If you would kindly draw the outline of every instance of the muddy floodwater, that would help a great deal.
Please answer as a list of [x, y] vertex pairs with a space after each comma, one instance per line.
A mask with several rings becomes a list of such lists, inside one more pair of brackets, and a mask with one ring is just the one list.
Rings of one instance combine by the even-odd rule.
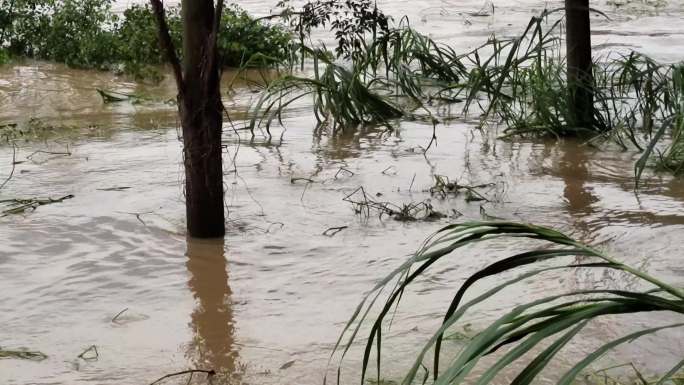
[[[17, 142], [16, 151], [3, 139], [0, 149], [0, 181], [13, 171], [13, 176], [0, 191], [0, 199], [74, 197], [0, 219], [0, 346], [8, 349], [29, 348], [49, 355], [41, 362], [0, 358], [0, 384], [148, 384], [162, 375], [190, 368], [211, 368], [221, 373], [220, 382], [230, 384], [321, 384], [331, 350], [344, 324], [366, 291], [413, 252], [427, 236], [447, 223], [469, 219], [502, 218], [554, 226], [674, 285], [684, 286], [684, 179], [649, 173], [639, 194], [634, 193], [633, 164], [640, 154], [611, 147], [594, 148], [575, 141], [499, 140], [497, 129], [475, 131], [477, 116], [463, 117], [436, 127], [437, 143], [424, 155], [433, 127], [419, 122], [399, 122], [393, 130], [366, 128], [337, 135], [314, 131], [315, 121], [307, 103], [291, 108], [284, 118], [285, 129], [274, 127], [272, 139], [258, 130], [253, 138], [244, 129], [247, 108], [257, 96], [245, 83], [227, 93], [232, 73], [225, 73], [225, 102], [234, 125], [225, 124], [225, 180], [228, 232], [224, 241], [187, 240], [184, 231], [183, 176], [175, 106], [166, 102], [174, 97], [174, 86], [169, 80], [153, 87], [105, 72], [81, 71], [50, 63], [27, 61], [0, 68], [0, 125], [35, 118], [58, 127], [43, 139]], [[409, 365], [412, 353], [431, 335], [457, 286], [472, 273], [516, 247], [502, 244], [455, 254], [407, 293], [383, 342], [388, 343], [383, 376], [396, 380]], [[465, 52], [485, 41], [493, 33], [510, 37], [521, 31], [531, 16], [559, 4], [536, 1], [494, 1], [495, 13], [476, 17], [484, 5], [481, 1], [385, 1], [379, 5], [395, 16], [409, 15], [414, 27]], [[595, 2], [611, 19], [594, 16], [594, 44], [598, 54], [633, 49], [670, 63], [684, 59], [684, 8], [680, 0]], [[557, 270], [542, 280], [526, 281], [469, 316], [472, 331], [513, 304], [553, 290], [637, 285], [617, 275]], [[650, 374], [669, 369], [684, 355], [684, 331], [674, 329], [620, 348], [605, 365], [633, 362]], [[432, 221], [399, 222], [387, 217], [358, 215], [344, 197], [361, 187], [375, 199], [399, 204], [426, 201], [448, 217]], [[559, 369], [577, 361], [579, 355], [629, 330], [676, 317], [663, 313], [655, 316], [599, 319], [559, 357]], [[444, 198], [428, 193], [436, 174], [467, 184], [492, 184], [480, 191], [489, 201], [466, 201], [463, 195]], [[103, 103], [95, 88], [132, 92], [148, 97], [138, 103]], [[360, 345], [349, 352], [341, 383], [359, 383], [356, 369], [362, 353]], [[257, 15], [267, 14], [276, 1], [248, 1], [239, 4]], [[97, 346], [98, 359], [77, 358], [91, 345]], [[333, 236], [322, 235], [327, 228], [345, 227]], [[458, 340], [446, 348], [458, 350]]]

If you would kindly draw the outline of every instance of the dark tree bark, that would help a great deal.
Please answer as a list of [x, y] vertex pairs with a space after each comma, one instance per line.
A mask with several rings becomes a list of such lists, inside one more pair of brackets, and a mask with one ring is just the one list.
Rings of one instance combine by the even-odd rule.
[[570, 92], [569, 99], [570, 116], [572, 120], [568, 123], [576, 127], [591, 128], [593, 121], [593, 85], [590, 16], [589, 0], [565, 0], [566, 21], [567, 63], [567, 79]]
[[225, 233], [224, 202], [221, 137], [223, 107], [220, 96], [220, 68], [216, 46], [216, 39], [224, 0], [218, 0], [216, 7], [213, 0], [183, 0], [181, 10], [183, 25], [183, 61], [182, 66], [176, 54], [175, 48], [170, 37], [161, 0], [151, 0], [159, 28], [160, 43], [168, 61], [172, 66], [178, 89], [178, 103], [184, 142], [184, 160], [186, 183], [185, 187], [187, 227], [190, 236], [203, 238], [222, 237]]

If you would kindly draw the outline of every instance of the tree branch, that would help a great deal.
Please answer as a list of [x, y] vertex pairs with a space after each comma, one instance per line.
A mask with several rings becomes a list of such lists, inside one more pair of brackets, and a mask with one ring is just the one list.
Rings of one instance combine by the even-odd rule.
[[179, 93], [182, 95], [184, 88], [184, 82], [180, 62], [176, 53], [175, 47], [169, 33], [169, 29], [167, 24], [162, 0], [150, 0], [158, 25], [160, 45], [172, 67]]
[[[154, 385], [165, 379], [181, 375], [188, 374], [201, 373], [205, 373], [207, 374], [207, 378], [209, 378], [215, 375], [217, 373], [213, 370], [212, 370], [190, 369], [192, 370], [187, 370], [169, 374], [163, 376], [158, 379], [150, 384], [150, 385]], [[152, 0], [155, 1], [159, 1], [157, 0]]]
[[207, 48], [208, 52], [206, 60], [207, 60], [208, 64], [206, 71], [204, 74], [204, 82], [207, 84], [213, 73], [218, 70], [219, 62], [218, 58], [217, 45], [218, 35], [220, 31], [220, 25], [224, 4], [224, 0], [217, 0], [214, 12], [214, 19], [212, 29]]

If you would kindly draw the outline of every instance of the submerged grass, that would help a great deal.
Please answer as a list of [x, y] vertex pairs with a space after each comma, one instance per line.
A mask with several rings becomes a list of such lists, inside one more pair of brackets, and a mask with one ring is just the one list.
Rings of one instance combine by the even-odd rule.
[[[612, 55], [596, 59], [593, 70], [594, 117], [590, 126], [579, 126], [573, 122], [569, 104], [571, 89], [568, 84], [561, 34], [563, 18], [556, 9], [534, 16], [520, 35], [511, 39], [498, 39], [494, 36], [475, 50], [462, 54], [412, 29], [405, 17], [397, 27], [369, 38], [360, 35], [353, 57], [336, 59], [323, 48], [315, 49], [300, 45], [298, 59], [311, 58], [314, 76], [295, 76], [290, 72], [280, 79], [266, 85], [259, 101], [252, 110], [252, 128], [264, 121], [267, 127], [293, 102], [307, 96], [314, 97], [313, 111], [319, 123], [332, 123], [332, 127], [355, 127], [362, 124], [389, 124], [392, 119], [423, 119], [438, 123], [459, 114], [479, 113], [482, 125], [495, 124], [505, 126], [504, 137], [523, 136], [578, 136], [597, 142], [609, 140], [622, 146], [644, 152], [645, 158], [636, 165], [638, 178], [646, 165], [655, 160], [659, 168], [675, 172], [684, 171], [684, 140], [682, 132], [684, 117], [682, 82], [683, 64], [661, 64], [648, 57], [635, 52], [625, 55]], [[443, 104], [450, 108], [438, 110]], [[290, 62], [289, 69], [297, 67]]]
[[[264, 123], [268, 130], [274, 118], [281, 121], [283, 111], [291, 104], [307, 96], [313, 97], [314, 113], [319, 124], [331, 124], [335, 130], [338, 126], [343, 128], [367, 124], [387, 124], [389, 120], [403, 116], [405, 112], [382, 91], [372, 83], [364, 82], [360, 68], [346, 68], [333, 62], [323, 50], [305, 49], [306, 53], [313, 57], [315, 72], [313, 78], [286, 75], [274, 81], [268, 83], [260, 98], [253, 108], [253, 118], [249, 129]], [[323, 63], [321, 72], [318, 63]]]
[[355, 212], [365, 218], [368, 218], [375, 214], [381, 219], [386, 216], [398, 221], [406, 222], [415, 221], [434, 221], [448, 216], [434, 208], [429, 200], [417, 202], [403, 203], [397, 204], [390, 202], [377, 200], [367, 193], [363, 187], [359, 187], [351, 193], [344, 197], [343, 200], [352, 204]]
[[[505, 369], [525, 358], [522, 369], [510, 383], [516, 385], [531, 384], [554, 358], [558, 352], [577, 336], [590, 322], [607, 315], [645, 313], [665, 311], [680, 314], [681, 322], [657, 326], [652, 325], [613, 340], [582, 357], [561, 376], [557, 384], [570, 385], [592, 364], [612, 349], [658, 331], [684, 327], [684, 291], [619, 261], [556, 230], [533, 225], [496, 221], [492, 222], [469, 222], [446, 226], [429, 238], [415, 254], [378, 283], [364, 298], [344, 328], [334, 350], [343, 359], [354, 342], [358, 342], [362, 325], [371, 327], [364, 348], [361, 382], [365, 379], [372, 364], [371, 357], [375, 353], [377, 378], [381, 378], [381, 362], [388, 358], [383, 346], [382, 334], [390, 321], [392, 309], [397, 307], [403, 295], [417, 279], [425, 277], [436, 262], [457, 257], [468, 247], [499, 240], [507, 240], [517, 244], [524, 239], [540, 242], [541, 246], [499, 259], [472, 275], [458, 288], [443, 316], [442, 324], [426, 342], [401, 381], [404, 385], [427, 380], [429, 371], [434, 384], [460, 384], [474, 375], [473, 370], [478, 364], [485, 366], [474, 381], [478, 385], [489, 384]], [[445, 357], [442, 344], [445, 334], [454, 330], [467, 312], [485, 303], [493, 294], [511, 292], [519, 282], [534, 279], [547, 271], [579, 269], [603, 271], [614, 270], [640, 281], [649, 286], [648, 290], [606, 289], [576, 290], [529, 300], [510, 308], [466, 342], [464, 348], [453, 357]], [[499, 280], [495, 286], [467, 302], [462, 301], [480, 281], [491, 277]], [[675, 383], [673, 377], [684, 365], [683, 360], [656, 381], [658, 385]], [[389, 290], [386, 302], [379, 301], [382, 290]], [[483, 358], [496, 352], [494, 359], [482, 362]], [[426, 363], [429, 352], [434, 352], [431, 364]], [[374, 318], [368, 317], [372, 309], [379, 311]], [[519, 272], [517, 277], [510, 279], [508, 273]]]

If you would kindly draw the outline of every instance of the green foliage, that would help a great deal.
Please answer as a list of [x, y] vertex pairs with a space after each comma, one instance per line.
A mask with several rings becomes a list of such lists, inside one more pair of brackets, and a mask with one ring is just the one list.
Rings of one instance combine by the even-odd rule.
[[[299, 11], [295, 12], [290, 0], [281, 0], [277, 5], [284, 9], [283, 14], [290, 22], [291, 26], [300, 33], [300, 44], [305, 45], [304, 41], [313, 29], [321, 27], [328, 27], [337, 40], [336, 57], [355, 60], [363, 56], [366, 50], [365, 42], [369, 36], [372, 41], [389, 33], [389, 23], [391, 19], [378, 9], [376, 2], [369, 0], [315, 0], [305, 3]], [[290, 15], [297, 15], [297, 17], [290, 18]]]
[[48, 31], [37, 45], [38, 58], [65, 63], [73, 67], [107, 69], [118, 59], [116, 48], [118, 43], [115, 33], [111, 31], [116, 21], [116, 17], [111, 12], [111, 0], [63, 0], [55, 2], [54, 11], [49, 17]]
[[2, 65], [8, 63], [10, 60], [10, 56], [9, 52], [5, 49], [4, 48], [0, 48], [0, 65]]
[[[666, 89], [671, 92], [666, 95], [668, 99], [669, 103], [672, 107], [666, 123], [658, 132], [654, 134], [642, 157], [637, 164], [636, 169], [637, 176], [640, 175], [647, 161], [653, 152], [657, 152], [657, 166], [662, 169], [666, 170], [675, 174], [680, 174], [684, 172], [684, 64], [670, 66], [672, 85]], [[663, 151], [656, 149], [667, 128], [671, 133], [669, 143]]]
[[[286, 30], [276, 25], [268, 25], [256, 20], [236, 5], [231, 5], [223, 10], [220, 32], [217, 41], [218, 48], [224, 66], [233, 67], [239, 67], [248, 62], [252, 65], [268, 65], [282, 61], [288, 57], [291, 38]], [[117, 40], [123, 43], [119, 48], [121, 57], [126, 66], [133, 67], [142, 65], [159, 64], [166, 60], [159, 47], [157, 28], [155, 18], [149, 6], [134, 5], [124, 11], [122, 20], [117, 29]], [[168, 7], [166, 11], [167, 22], [172, 40], [177, 48], [179, 57], [182, 38], [182, 24], [179, 7]]]
[[[342, 360], [356, 339], [362, 326], [370, 322], [370, 333], [365, 344], [361, 381], [365, 379], [374, 348], [377, 358], [376, 371], [380, 379], [380, 365], [387, 353], [382, 350], [382, 333], [403, 296], [415, 281], [428, 275], [430, 267], [439, 261], [461, 257], [464, 249], [489, 242], [507, 240], [518, 245], [524, 239], [537, 241], [540, 245], [514, 255], [499, 259], [469, 277], [457, 290], [443, 317], [442, 324], [425, 344], [400, 383], [410, 384], [428, 377], [418, 372], [428, 370], [424, 362], [432, 350], [432, 377], [437, 385], [472, 383], [469, 377], [478, 363], [482, 366], [475, 384], [480, 385], [491, 384], [500, 372], [522, 360], [524, 367], [510, 384], [527, 385], [533, 382], [566, 344], [575, 338], [590, 321], [609, 315], [662, 312], [684, 315], [684, 291], [614, 259], [555, 230], [543, 227], [509, 222], [468, 222], [445, 227], [429, 238], [415, 254], [381, 281], [367, 294], [346, 325], [335, 347]], [[613, 270], [640, 281], [649, 286], [645, 291], [622, 289], [600, 289], [565, 291], [559, 286], [561, 293], [528, 300], [507, 310], [499, 317], [469, 339], [465, 339], [463, 349], [447, 360], [441, 346], [445, 333], [455, 330], [466, 313], [498, 293], [517, 293], [515, 284], [537, 278], [549, 271], [578, 269], [602, 272]], [[684, 327], [684, 322], [656, 326], [652, 325], [612, 340], [583, 357], [560, 377], [557, 384], [570, 385], [591, 364], [617, 346], [665, 329]], [[495, 278], [495, 285], [467, 302], [463, 301], [480, 281]], [[658, 380], [657, 385], [673, 383], [673, 377], [684, 365], [684, 359]], [[377, 310], [376, 305], [384, 289], [389, 291], [387, 299]], [[481, 360], [488, 355], [494, 355], [492, 360]], [[368, 314], [379, 314], [371, 320]], [[514, 271], [520, 275], [509, 278]]]
[[[112, 0], [0, 0], [0, 45], [5, 46], [10, 53], [17, 56], [25, 56], [65, 63], [73, 67], [104, 69], [121, 69], [125, 72], [146, 78], [156, 78], [161, 76], [154, 66], [166, 61], [159, 48], [158, 33], [155, 18], [149, 6], [134, 5], [124, 11], [121, 16], [114, 14], [111, 8]], [[248, 61], [253, 65], [269, 65], [283, 60], [289, 54], [290, 36], [283, 28], [266, 24], [253, 18], [236, 6], [225, 8], [218, 40], [219, 52], [225, 66], [240, 66], [256, 55], [270, 60]], [[173, 41], [179, 50], [182, 36], [182, 23], [178, 7], [169, 7], [167, 11], [167, 21]]]
[[[150, 64], [160, 64], [164, 62], [164, 58], [159, 45], [157, 25], [153, 14], [148, 6], [134, 5], [124, 11], [121, 23], [118, 27], [117, 35], [120, 41], [125, 43], [120, 45], [119, 50], [119, 54], [127, 65]], [[178, 32], [181, 26], [177, 25], [180, 19], [177, 8], [169, 8], [166, 10], [167, 16], [167, 21], [170, 26], [170, 33], [172, 33], [172, 40], [177, 44], [180, 40], [180, 36]]]
[[2, 43], [12, 55], [27, 56], [67, 63], [71, 66], [93, 68], [105, 68], [116, 58], [112, 28], [117, 19], [111, 12], [111, 0], [3, 0], [1, 4], [0, 20], [2, 32]]
[[[611, 140], [626, 149], [631, 147], [644, 152], [644, 156], [636, 165], [637, 179], [648, 162], [655, 159], [661, 168], [676, 172], [684, 171], [684, 142], [682, 110], [682, 65], [663, 65], [639, 53], [602, 58], [593, 65], [594, 81], [591, 90], [594, 96], [593, 123], [586, 127], [574, 124], [569, 103], [572, 91], [567, 82], [567, 67], [561, 42], [562, 17], [550, 20], [559, 10], [545, 11], [530, 20], [523, 33], [512, 39], [500, 40], [493, 36], [483, 45], [468, 53], [458, 54], [450, 47], [436, 42], [410, 28], [406, 18], [395, 28], [388, 27], [372, 33], [363, 23], [371, 19], [343, 22], [337, 20], [355, 14], [351, 11], [326, 16], [332, 10], [347, 9], [336, 0], [323, 1], [319, 0], [304, 5], [296, 25], [302, 31], [307, 32], [313, 27], [330, 25], [332, 32], [359, 31], [351, 37], [338, 35], [338, 39], [354, 39], [350, 46], [343, 44], [337, 50], [338, 62], [333, 63], [310, 53], [321, 51], [302, 45], [298, 48], [302, 58], [314, 58], [315, 79], [291, 76], [268, 87], [262, 99], [288, 101], [296, 88], [306, 89], [315, 96], [314, 111], [319, 121], [331, 121], [346, 126], [365, 124], [387, 123], [385, 119], [350, 119], [349, 108], [321, 108], [322, 95], [332, 95], [331, 91], [336, 90], [335, 105], [362, 103], [358, 93], [348, 92], [350, 84], [364, 85], [372, 94], [386, 98], [391, 94], [395, 105], [407, 106], [399, 116], [414, 118], [418, 116], [405, 111], [414, 108], [425, 112], [424, 118], [438, 123], [440, 117], [449, 120], [453, 104], [462, 103], [457, 110], [466, 114], [475, 109], [479, 110], [482, 124], [503, 124], [505, 136], [580, 136], [593, 140]], [[349, 67], [355, 83], [342, 81], [340, 76], [329, 77], [325, 85], [318, 82], [320, 74], [339, 71], [328, 67]], [[270, 124], [272, 108], [254, 112]], [[448, 105], [447, 114], [441, 116], [428, 106]], [[279, 117], [287, 103], [277, 102], [264, 105], [277, 106]], [[361, 3], [359, 12], [374, 15]], [[347, 58], [348, 66], [339, 65], [340, 58]], [[279, 89], [289, 91], [280, 94]]]
[[248, 63], [252, 66], [259, 65], [272, 65], [283, 61], [289, 57], [292, 38], [289, 33], [282, 27], [275, 25], [269, 25], [256, 21], [245, 11], [234, 4], [224, 9], [221, 22], [222, 28], [217, 41], [218, 49], [221, 54], [223, 65], [231, 67], [240, 67]]
[[[333, 60], [334, 55], [323, 49], [317, 49], [302, 45], [297, 48], [300, 59], [309, 58], [313, 61], [314, 74], [313, 79], [289, 74], [266, 85], [258, 103], [252, 109], [252, 128], [258, 123], [266, 122], [267, 128], [276, 117], [280, 118], [284, 109], [294, 102], [308, 95], [312, 96], [314, 113], [319, 124], [325, 124], [337, 129], [353, 128], [359, 125], [376, 124], [389, 125], [391, 120], [396, 118], [423, 119], [435, 124], [432, 114], [426, 107], [424, 101], [431, 98], [423, 88], [446, 82], [440, 76], [456, 81], [463, 76], [464, 69], [455, 54], [449, 47], [442, 45], [404, 25], [397, 28], [389, 29], [374, 40], [357, 46], [356, 50], [349, 53], [349, 58]], [[424, 117], [413, 112], [420, 109]], [[338, 52], [337, 56], [345, 57], [344, 53]]]
[[314, 112], [319, 124], [330, 124], [335, 130], [338, 126], [343, 129], [364, 124], [387, 124], [390, 119], [402, 117], [407, 113], [389, 98], [381, 87], [375, 87], [373, 83], [364, 82], [363, 67], [348, 69], [331, 61], [323, 51], [306, 49], [307, 54], [314, 58], [315, 75], [314, 79], [289, 75], [284, 76], [268, 84], [252, 111], [251, 130], [258, 124], [265, 123], [267, 129], [276, 117], [280, 120], [283, 110], [296, 101], [306, 96], [312, 96], [314, 100]]

